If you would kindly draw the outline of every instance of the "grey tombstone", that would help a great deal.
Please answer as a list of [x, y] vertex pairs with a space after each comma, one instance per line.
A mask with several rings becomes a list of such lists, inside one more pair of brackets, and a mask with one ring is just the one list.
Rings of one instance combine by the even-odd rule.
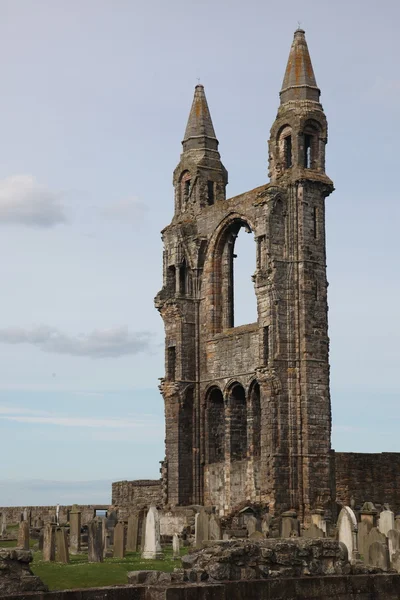
[[314, 523], [311, 523], [310, 527], [308, 529], [304, 529], [302, 533], [302, 536], [306, 538], [316, 539], [325, 537], [324, 531], [320, 528]]
[[142, 559], [162, 559], [163, 557], [160, 540], [160, 523], [158, 511], [155, 506], [150, 506], [146, 519], [145, 539], [144, 548], [142, 555]]
[[25, 508], [23, 511], [22, 516], [23, 514], [23, 521], [28, 521], [28, 510]]
[[127, 535], [127, 539], [126, 550], [130, 552], [136, 552], [138, 545], [138, 515], [130, 515], [128, 519]]
[[70, 550], [71, 554], [75, 555], [79, 553], [81, 549], [81, 512], [74, 506], [70, 512]]
[[69, 563], [69, 557], [67, 537], [67, 533], [64, 527], [57, 527], [55, 535], [56, 547], [56, 562], [65, 564]]
[[209, 522], [209, 540], [221, 540], [222, 538], [221, 523], [219, 518], [214, 514], [213, 513], [210, 517]]
[[387, 545], [380, 542], [374, 542], [369, 546], [368, 557], [368, 565], [371, 566], [380, 568], [385, 571], [388, 570], [390, 562], [389, 559], [389, 553]]
[[379, 531], [378, 527], [373, 527], [370, 531], [365, 541], [364, 546], [364, 559], [366, 563], [368, 563], [369, 549], [370, 545], [375, 542], [379, 542], [386, 545], [387, 543], [387, 539], [385, 535]]
[[322, 530], [325, 535], [327, 531], [327, 525], [326, 521], [324, 517], [324, 511], [320, 509], [315, 509], [311, 514], [311, 522], [318, 527], [319, 530]]
[[39, 551], [43, 551], [44, 541], [44, 530], [45, 529], [41, 528], [39, 534], [38, 545], [38, 549]]
[[173, 552], [173, 559], [176, 560], [180, 559], [180, 542], [178, 534], [174, 533], [176, 534], [173, 534], [172, 544]]
[[395, 529], [394, 514], [391, 510], [385, 510], [380, 513], [379, 518], [379, 528], [380, 532], [387, 536], [389, 531]]
[[246, 518], [246, 526], [248, 534], [248, 538], [249, 537], [258, 529], [257, 526], [257, 518], [253, 515], [250, 516]]
[[123, 520], [117, 523], [114, 529], [114, 541], [113, 554], [114, 558], [124, 558], [125, 554], [125, 526]]
[[102, 531], [102, 523], [95, 519], [88, 523], [88, 562], [91, 563], [99, 562], [103, 562], [103, 554]]
[[353, 511], [350, 507], [346, 506], [340, 511], [337, 524], [339, 542], [342, 542], [347, 548], [350, 562], [353, 562], [359, 558], [357, 546], [357, 530], [358, 530], [356, 517]]
[[399, 573], [400, 573], [400, 551], [398, 551], [394, 553], [394, 554], [391, 558], [391, 568], [395, 570]]
[[109, 533], [107, 529], [106, 532], [103, 537], [103, 557], [105, 558], [109, 558], [113, 556], [113, 553], [111, 549], [110, 533]]
[[400, 550], [400, 532], [396, 530], [390, 530], [388, 533], [388, 544], [390, 561], [392, 561], [392, 558], [395, 553]]
[[202, 506], [199, 511], [195, 516], [195, 548], [201, 548], [204, 541], [208, 541], [209, 527], [209, 517]]
[[292, 535], [292, 531], [295, 531], [298, 535], [299, 531], [299, 522], [297, 518], [297, 513], [294, 511], [287, 511], [282, 513], [281, 524], [281, 538], [290, 538]]
[[368, 551], [368, 537], [370, 532], [372, 528], [372, 522], [369, 520], [362, 520], [358, 525], [357, 540], [358, 538], [358, 549], [360, 554], [365, 561], [367, 559]]
[[47, 562], [51, 562], [55, 560], [55, 528], [53, 524], [49, 523], [44, 528], [43, 553], [43, 561]]
[[4, 511], [2, 514], [1, 524], [1, 528], [0, 532], [1, 536], [5, 536], [7, 533], [7, 521], [6, 514]]
[[400, 531], [400, 515], [397, 515], [395, 518], [395, 529], [399, 531]]
[[22, 549], [25, 550], [29, 550], [29, 525], [27, 521], [23, 521], [19, 523], [18, 539], [17, 546]]

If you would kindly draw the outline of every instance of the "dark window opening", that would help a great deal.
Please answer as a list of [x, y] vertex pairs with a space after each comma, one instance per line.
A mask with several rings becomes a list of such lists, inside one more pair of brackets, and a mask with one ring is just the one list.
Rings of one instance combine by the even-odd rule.
[[183, 296], [186, 295], [187, 289], [187, 270], [186, 261], [184, 260], [181, 265], [179, 269], [179, 294]]
[[208, 400], [208, 462], [211, 463], [221, 462], [224, 460], [225, 448], [225, 420], [224, 401], [222, 393], [219, 389], [215, 388], [210, 393]]
[[212, 181], [208, 181], [207, 184], [208, 197], [207, 200], [208, 205], [213, 205], [214, 203], [214, 182]]
[[175, 294], [176, 290], [176, 271], [175, 266], [170, 266], [168, 267], [167, 278], [167, 286], [169, 290], [172, 294]]
[[260, 390], [258, 382], [255, 382], [252, 387], [249, 394], [249, 410], [248, 433], [253, 449], [253, 453], [254, 457], [260, 457], [261, 451], [261, 417], [260, 394]]
[[311, 168], [311, 158], [312, 136], [308, 134], [305, 134], [304, 139], [304, 168]]
[[318, 208], [316, 207], [314, 207], [313, 214], [313, 227], [314, 239], [317, 239], [318, 237]]
[[184, 200], [186, 203], [189, 198], [190, 190], [190, 180], [186, 180], [184, 183]]
[[288, 136], [284, 138], [284, 147], [285, 167], [289, 169], [292, 165], [292, 140], [291, 136]]
[[180, 405], [179, 416], [179, 450], [178, 454], [180, 479], [179, 492], [179, 505], [188, 505], [192, 503], [193, 480], [193, 389], [189, 389], [186, 393], [183, 403]]
[[240, 385], [235, 385], [232, 390], [229, 398], [230, 416], [230, 448], [231, 460], [240, 460], [246, 458], [247, 450], [247, 410], [245, 393], [244, 388]]
[[270, 327], [266, 326], [263, 329], [263, 364], [266, 365], [268, 364], [269, 356], [269, 328]]
[[167, 354], [167, 376], [168, 380], [175, 381], [176, 377], [176, 350], [175, 346], [170, 346], [172, 347], [168, 347]]

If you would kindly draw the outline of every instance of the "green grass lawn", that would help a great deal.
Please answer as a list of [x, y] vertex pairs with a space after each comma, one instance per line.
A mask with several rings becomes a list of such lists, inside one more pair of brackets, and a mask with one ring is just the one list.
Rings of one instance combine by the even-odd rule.
[[[127, 572], [138, 570], [157, 570], [167, 572], [172, 572], [174, 568], [181, 567], [180, 561], [172, 559], [172, 549], [167, 548], [165, 552], [165, 560], [142, 560], [140, 552], [132, 553], [127, 553], [124, 559], [106, 558], [103, 563], [88, 563], [86, 554], [78, 555], [71, 555], [69, 564], [63, 564], [43, 562], [41, 552], [34, 552], [34, 560], [31, 566], [33, 572], [52, 590], [61, 590], [75, 588], [83, 588], [127, 584]], [[182, 555], [187, 553], [187, 547], [181, 550]]]

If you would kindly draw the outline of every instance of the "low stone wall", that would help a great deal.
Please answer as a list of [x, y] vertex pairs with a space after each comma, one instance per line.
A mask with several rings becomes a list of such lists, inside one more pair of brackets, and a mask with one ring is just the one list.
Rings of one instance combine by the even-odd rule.
[[336, 492], [337, 502], [342, 505], [349, 505], [353, 497], [357, 506], [367, 501], [382, 505], [387, 502], [394, 513], [400, 512], [400, 453], [345, 453], [335, 452]]
[[[29, 600], [245, 600], [271, 600], [368, 600], [372, 599], [381, 600], [398, 600], [400, 596], [400, 575], [394, 574], [372, 575], [288, 578], [280, 579], [227, 582], [216, 584], [191, 584], [164, 586], [125, 586], [70, 590], [54, 592], [29, 594]], [[27, 594], [2, 596], [2, 600], [26, 600]]]
[[162, 507], [162, 501], [161, 480], [137, 480], [133, 481], [126, 481], [114, 482], [112, 485], [112, 505], [115, 510], [118, 510], [118, 514], [120, 518], [127, 518], [133, 512], [138, 512], [148, 507], [153, 504], [159, 507]]
[[[41, 519], [45, 524], [53, 521], [55, 517], [57, 506], [20, 506], [18, 507], [0, 507], [0, 515], [6, 514], [7, 524], [17, 524], [22, 520], [22, 516], [26, 515], [30, 526], [35, 527], [37, 519]], [[94, 518], [96, 509], [105, 508], [103, 509], [108, 509], [108, 507], [101, 505], [78, 505], [78, 510], [80, 510], [82, 514], [82, 524], [85, 525]], [[62, 526], [69, 521], [69, 513], [73, 506], [59, 506], [59, 521]]]

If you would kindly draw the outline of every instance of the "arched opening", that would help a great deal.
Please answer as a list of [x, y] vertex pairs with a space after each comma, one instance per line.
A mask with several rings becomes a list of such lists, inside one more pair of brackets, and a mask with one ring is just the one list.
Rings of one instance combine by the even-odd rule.
[[184, 171], [181, 176], [180, 183], [180, 207], [184, 209], [185, 205], [189, 199], [190, 195], [191, 180], [191, 176], [189, 171]]
[[186, 391], [185, 397], [180, 407], [179, 424], [179, 454], [178, 458], [179, 462], [180, 483], [179, 490], [179, 504], [184, 505], [191, 504], [192, 500], [193, 486], [193, 407], [194, 399], [193, 388]]
[[260, 393], [260, 388], [258, 382], [256, 381], [250, 386], [249, 397], [249, 406], [248, 425], [249, 447], [250, 452], [255, 458], [259, 458], [261, 453], [261, 416]]
[[240, 384], [235, 384], [231, 389], [229, 393], [228, 408], [229, 406], [229, 429], [230, 437], [229, 441], [230, 447], [230, 453], [231, 461], [246, 459], [247, 453], [247, 412], [245, 390]]
[[300, 152], [300, 159], [304, 168], [313, 169], [317, 169], [319, 156], [318, 157], [319, 135], [319, 126], [315, 122], [309, 121], [305, 124], [303, 131], [303, 143], [302, 152]]
[[179, 268], [179, 294], [184, 297], [187, 293], [187, 266], [186, 261], [184, 258]]
[[223, 462], [225, 455], [225, 415], [223, 394], [219, 388], [214, 388], [208, 393], [207, 404], [207, 435], [208, 463], [213, 464], [211, 463]]
[[292, 130], [290, 126], [287, 125], [280, 129], [278, 136], [278, 141], [279, 161], [285, 170], [286, 169], [292, 167], [293, 162], [292, 143]]
[[241, 217], [232, 221], [222, 233], [216, 245], [213, 255], [213, 285], [212, 289], [213, 293], [212, 309], [214, 330], [216, 333], [228, 328], [257, 321], [257, 306], [252, 277], [256, 267], [256, 247], [250, 226]]

